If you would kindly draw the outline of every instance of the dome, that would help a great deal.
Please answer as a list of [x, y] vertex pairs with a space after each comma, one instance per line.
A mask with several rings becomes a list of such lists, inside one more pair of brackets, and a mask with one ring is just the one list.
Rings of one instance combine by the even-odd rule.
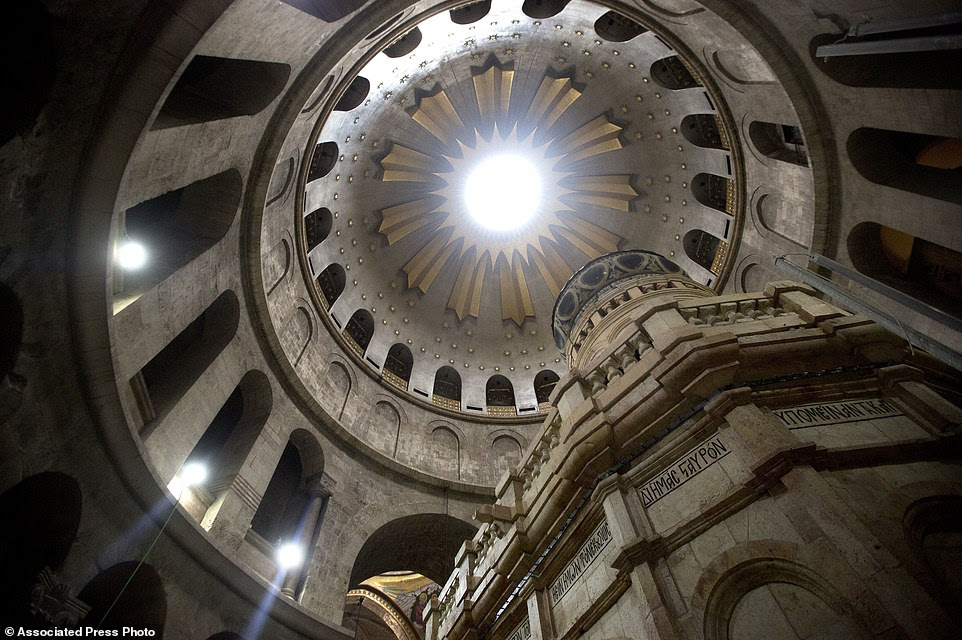
[[[643, 21], [639, 13], [577, 0], [544, 5], [538, 12], [519, 2], [484, 3], [460, 10], [403, 14], [386, 26], [371, 50], [335, 83], [327, 77], [303, 110], [316, 119], [305, 142], [289, 136], [286, 144], [313, 150], [297, 174], [292, 201], [301, 225], [297, 250], [313, 306], [322, 324], [349, 357], [393, 394], [432, 411], [495, 420], [542, 413], [534, 382], [539, 375], [561, 376], [567, 367], [551, 341], [551, 311], [566, 280], [586, 262], [618, 250], [652, 250], [683, 264], [700, 284], [722, 288], [731, 266], [728, 247], [739, 240], [743, 186], [740, 155], [724, 98], [696, 59], [671, 35]], [[493, 405], [485, 394], [494, 375], [512, 390], [512, 400]], [[265, 219], [262, 237], [271, 235], [276, 216], [291, 216], [289, 204]], [[456, 394], [443, 382], [435, 394], [438, 379], [457, 379]], [[486, 210], [477, 199], [494, 198]], [[283, 167], [284, 156], [269, 161]]]
[[655, 276], [677, 275], [687, 277], [686, 273], [675, 263], [656, 253], [642, 250], [633, 250], [612, 253], [592, 260], [576, 272], [566, 283], [559, 296], [552, 314], [552, 328], [556, 346], [563, 352], [572, 327], [576, 325], [582, 313], [607, 292], [616, 288], [622, 288], [626, 280], [643, 280]]

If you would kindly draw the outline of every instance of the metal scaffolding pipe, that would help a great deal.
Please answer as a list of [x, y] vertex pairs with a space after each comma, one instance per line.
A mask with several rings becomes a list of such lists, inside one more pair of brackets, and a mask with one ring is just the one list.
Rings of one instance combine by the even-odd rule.
[[943, 27], [962, 23], [962, 10], [927, 16], [919, 16], [864, 22], [851, 27], [848, 32], [850, 36], [861, 36], [931, 28]]
[[891, 316], [881, 312], [860, 299], [851, 292], [809, 270], [790, 262], [781, 256], [777, 256], [774, 264], [804, 283], [839, 301], [844, 307], [863, 315], [897, 335], [903, 337], [911, 344], [927, 352], [957, 370], [962, 371], [962, 354], [938, 342], [911, 326], [898, 322]]
[[829, 269], [870, 290], [880, 294], [908, 308], [945, 326], [954, 331], [962, 333], [962, 321], [948, 313], [919, 300], [886, 284], [819, 254], [813, 252], [810, 256], [811, 261], [818, 265]]
[[943, 36], [936, 36], [853, 42], [844, 42], [819, 46], [816, 50], [816, 57], [823, 58], [846, 56], [887, 54], [944, 50], [953, 50], [962, 48], [962, 35], [945, 35]]

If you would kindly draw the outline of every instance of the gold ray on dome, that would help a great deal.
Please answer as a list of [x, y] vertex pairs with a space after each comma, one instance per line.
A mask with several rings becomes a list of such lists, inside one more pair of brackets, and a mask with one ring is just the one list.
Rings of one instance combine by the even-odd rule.
[[451, 234], [442, 232], [436, 235], [409, 261], [404, 265], [403, 269], [408, 276], [408, 288], [416, 287], [426, 294], [440, 270], [457, 248], [459, 249], [464, 240], [460, 239], [449, 243]]
[[622, 127], [609, 121], [606, 115], [601, 115], [551, 145], [554, 155], [564, 155], [564, 164], [569, 165], [593, 156], [622, 148], [620, 137]]
[[476, 246], [471, 246], [465, 254], [460, 267], [457, 279], [447, 303], [448, 308], [454, 310], [459, 320], [464, 320], [467, 316], [477, 317], [480, 310], [480, 302], [484, 280], [490, 267], [491, 258], [489, 252], [485, 251], [479, 254], [480, 249]]
[[492, 65], [487, 71], [474, 75], [473, 81], [477, 103], [482, 122], [487, 123], [496, 122], [504, 122], [509, 113], [510, 99], [514, 75], [514, 70], [501, 70]]
[[532, 246], [529, 247], [529, 261], [534, 263], [553, 297], [556, 298], [571, 274], [571, 270], [559, 252], [557, 242], [545, 237], [540, 237], [540, 250]]
[[552, 126], [557, 120], [582, 94], [573, 87], [569, 77], [555, 78], [545, 76], [523, 120], [534, 127], [546, 130]]
[[438, 207], [440, 203], [437, 199], [429, 199], [425, 198], [411, 202], [401, 204], [382, 210], [382, 220], [378, 231], [387, 238], [389, 244], [393, 244], [427, 225], [438, 222], [433, 214]]
[[577, 176], [566, 179], [564, 185], [574, 191], [565, 197], [566, 201], [609, 208], [625, 212], [629, 212], [631, 202], [639, 195], [630, 184], [630, 176], [622, 175], [601, 175], [597, 176]]
[[449, 142], [457, 138], [458, 133], [466, 128], [460, 115], [451, 102], [444, 90], [440, 90], [434, 95], [426, 96], [421, 98], [411, 118], [416, 122], [432, 133], [435, 137], [443, 142]]
[[428, 182], [437, 178], [435, 173], [443, 168], [443, 164], [435, 157], [395, 143], [391, 148], [390, 152], [380, 161], [383, 171], [382, 180], [386, 182], [401, 181]]
[[[630, 175], [591, 175], [577, 171], [580, 161], [620, 149], [622, 128], [603, 114], [578, 127], [557, 131], [560, 117], [580, 99], [582, 93], [572, 85], [571, 78], [545, 75], [529, 104], [518, 104], [515, 71], [494, 64], [474, 72], [472, 82], [477, 107], [456, 105], [440, 87], [431, 95], [421, 96], [409, 116], [437, 139], [444, 152], [417, 149], [395, 142], [381, 161], [383, 182], [412, 182], [424, 186], [424, 197], [382, 209], [379, 230], [391, 245], [409, 237], [421, 243], [402, 269], [407, 274], [408, 286], [427, 293], [447, 264], [454, 277], [441, 279], [451, 287], [446, 305], [461, 320], [479, 315], [485, 286], [499, 287], [502, 318], [520, 325], [536, 312], [529, 283], [540, 280], [554, 297], [573, 272], [571, 265], [617, 250], [623, 238], [588, 219], [597, 207], [626, 214], [637, 195]], [[534, 219], [524, 229], [499, 234], [483, 230], [463, 211], [461, 188], [469, 164], [488, 151], [516, 151], [541, 160], [545, 198]]]
[[502, 254], [498, 259], [497, 268], [500, 285], [502, 315], [503, 319], [510, 319], [520, 326], [526, 317], [534, 315], [534, 308], [523, 267], [524, 259], [519, 252], [515, 250], [509, 266], [508, 259]]

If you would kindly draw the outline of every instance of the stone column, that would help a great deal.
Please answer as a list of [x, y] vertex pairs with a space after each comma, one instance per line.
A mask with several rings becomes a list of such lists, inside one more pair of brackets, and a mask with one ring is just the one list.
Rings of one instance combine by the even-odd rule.
[[[302, 567], [309, 567], [311, 563], [312, 550], [310, 546], [320, 522], [320, 517], [324, 504], [331, 494], [324, 482], [323, 473], [309, 479], [307, 488], [308, 502], [303, 515], [297, 538], [294, 542], [306, 551]], [[281, 590], [281, 595], [294, 599], [298, 583], [304, 572], [303, 568], [299, 569], [293, 568], [285, 576]]]
[[530, 640], [550, 640], [555, 637], [545, 590], [534, 590], [529, 596], [527, 600], [527, 622], [530, 626]]
[[640, 614], [640, 628], [633, 630], [641, 637], [657, 640], [677, 640], [679, 634], [675, 625], [675, 611], [679, 609], [681, 599], [670, 577], [666, 561], [659, 552], [660, 539], [656, 537], [637, 496], [637, 492], [619, 474], [600, 482], [593, 497], [601, 500], [613, 543], [622, 549], [613, 566], [630, 577], [631, 585], [625, 595], [633, 598]]

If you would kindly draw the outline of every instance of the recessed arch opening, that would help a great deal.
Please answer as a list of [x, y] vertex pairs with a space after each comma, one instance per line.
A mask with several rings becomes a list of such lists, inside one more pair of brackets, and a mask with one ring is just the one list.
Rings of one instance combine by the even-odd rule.
[[728, 178], [708, 173], [699, 173], [691, 180], [690, 187], [693, 195], [698, 202], [706, 206], [734, 216], [734, 181]]
[[597, 19], [594, 25], [594, 29], [599, 37], [610, 42], [626, 42], [648, 31], [647, 29], [633, 20], [615, 11], [609, 11]]
[[696, 78], [691, 70], [678, 55], [674, 55], [657, 60], [650, 66], [650, 75], [657, 84], [669, 90], [682, 90], [702, 86], [701, 82]]
[[305, 238], [307, 246], [307, 251], [310, 252], [328, 237], [332, 229], [333, 223], [333, 216], [331, 211], [326, 207], [321, 207], [311, 212], [304, 218], [305, 232]]
[[332, 263], [321, 272], [316, 280], [317, 284], [321, 291], [322, 295], [322, 300], [328, 310], [331, 308], [343, 292], [346, 285], [346, 271], [339, 263]]
[[962, 205], [962, 139], [957, 138], [872, 128], [859, 128], [852, 132], [847, 143], [847, 151], [852, 164], [861, 175], [873, 183]]
[[255, 116], [274, 101], [286, 85], [291, 73], [290, 65], [282, 63], [201, 55], [196, 55], [186, 67], [165, 101], [152, 125], [153, 130], [163, 129], [242, 116]]
[[461, 378], [457, 371], [453, 367], [447, 366], [443, 366], [436, 371], [433, 389], [432, 401], [442, 407], [454, 410], [460, 410], [461, 406], [462, 383]]
[[484, 17], [489, 13], [491, 6], [491, 0], [483, 0], [468, 4], [449, 11], [450, 19], [455, 23], [461, 25], [467, 25], [476, 22]]
[[348, 344], [359, 356], [363, 356], [374, 334], [374, 320], [372, 314], [365, 309], [358, 309], [352, 315], [345, 327], [343, 334]]
[[962, 253], [935, 243], [874, 222], [862, 222], [851, 229], [847, 240], [849, 256], [854, 266], [862, 273], [925, 303], [962, 318]]
[[522, 7], [522, 12], [529, 17], [536, 19], [544, 19], [553, 17], [563, 11], [570, 0], [524, 0]]
[[486, 405], [488, 413], [496, 415], [516, 415], [516, 401], [513, 386], [509, 379], [502, 375], [496, 375], [490, 377], [486, 383], [485, 393]]
[[423, 37], [422, 33], [418, 27], [415, 27], [409, 31], [398, 39], [388, 47], [382, 51], [388, 58], [399, 58], [410, 54], [418, 47], [421, 42]]
[[729, 149], [727, 137], [723, 135], [717, 114], [689, 114], [682, 119], [679, 128], [684, 138], [694, 145], [702, 148], [724, 150]]
[[397, 343], [390, 348], [387, 355], [383, 369], [384, 376], [387, 381], [403, 390], [407, 390], [414, 363], [412, 352], [405, 344]]

